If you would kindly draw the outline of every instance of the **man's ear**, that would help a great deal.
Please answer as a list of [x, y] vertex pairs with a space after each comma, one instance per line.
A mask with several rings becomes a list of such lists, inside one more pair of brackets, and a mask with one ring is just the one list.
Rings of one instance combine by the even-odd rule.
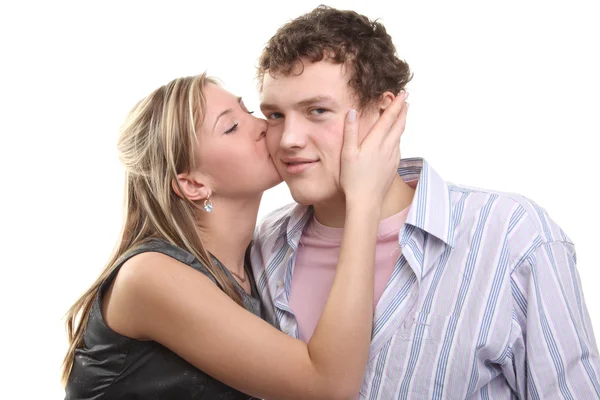
[[178, 196], [182, 198], [186, 197], [190, 200], [194, 201], [198, 201], [206, 199], [211, 195], [211, 190], [195, 176], [187, 173], [180, 173], [172, 182], [173, 189]]
[[381, 115], [388, 106], [392, 103], [396, 96], [391, 92], [387, 91], [382, 94], [381, 99], [379, 103], [379, 115]]

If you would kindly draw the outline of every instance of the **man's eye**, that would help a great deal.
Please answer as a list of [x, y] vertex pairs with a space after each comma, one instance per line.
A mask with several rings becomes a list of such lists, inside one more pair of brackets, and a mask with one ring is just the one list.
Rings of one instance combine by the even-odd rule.
[[279, 119], [283, 117], [281, 113], [275, 112], [268, 115], [268, 119], [273, 120]]
[[310, 110], [309, 113], [313, 115], [321, 115], [327, 112], [329, 110], [322, 108], [315, 108]]

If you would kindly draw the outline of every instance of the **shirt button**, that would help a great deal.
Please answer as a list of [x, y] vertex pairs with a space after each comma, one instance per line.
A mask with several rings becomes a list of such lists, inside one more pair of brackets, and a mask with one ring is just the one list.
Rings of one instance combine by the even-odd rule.
[[285, 327], [283, 331], [285, 334], [289, 334], [290, 330], [289, 327]]
[[283, 285], [283, 280], [279, 279], [276, 283], [277, 287], [282, 287]]

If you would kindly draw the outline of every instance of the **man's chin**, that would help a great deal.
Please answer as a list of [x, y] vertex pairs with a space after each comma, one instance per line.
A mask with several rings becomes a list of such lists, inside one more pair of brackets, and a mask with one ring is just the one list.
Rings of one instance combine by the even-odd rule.
[[316, 199], [313, 198], [313, 196], [307, 195], [306, 191], [302, 191], [300, 188], [296, 189], [290, 188], [290, 191], [291, 195], [295, 202], [303, 206], [309, 206], [314, 204]]

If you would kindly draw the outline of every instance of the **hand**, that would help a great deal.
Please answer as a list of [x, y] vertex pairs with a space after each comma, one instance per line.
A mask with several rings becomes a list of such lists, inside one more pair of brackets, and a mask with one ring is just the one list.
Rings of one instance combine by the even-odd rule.
[[392, 182], [397, 173], [400, 157], [399, 142], [405, 127], [407, 111], [409, 104], [405, 102], [407, 95], [403, 90], [385, 110], [361, 144], [358, 143], [358, 123], [355, 110], [350, 110], [347, 114], [344, 131], [344, 141], [341, 156], [340, 184], [346, 196], [346, 204], [353, 203], [364, 205], [365, 202], [380, 205]]

